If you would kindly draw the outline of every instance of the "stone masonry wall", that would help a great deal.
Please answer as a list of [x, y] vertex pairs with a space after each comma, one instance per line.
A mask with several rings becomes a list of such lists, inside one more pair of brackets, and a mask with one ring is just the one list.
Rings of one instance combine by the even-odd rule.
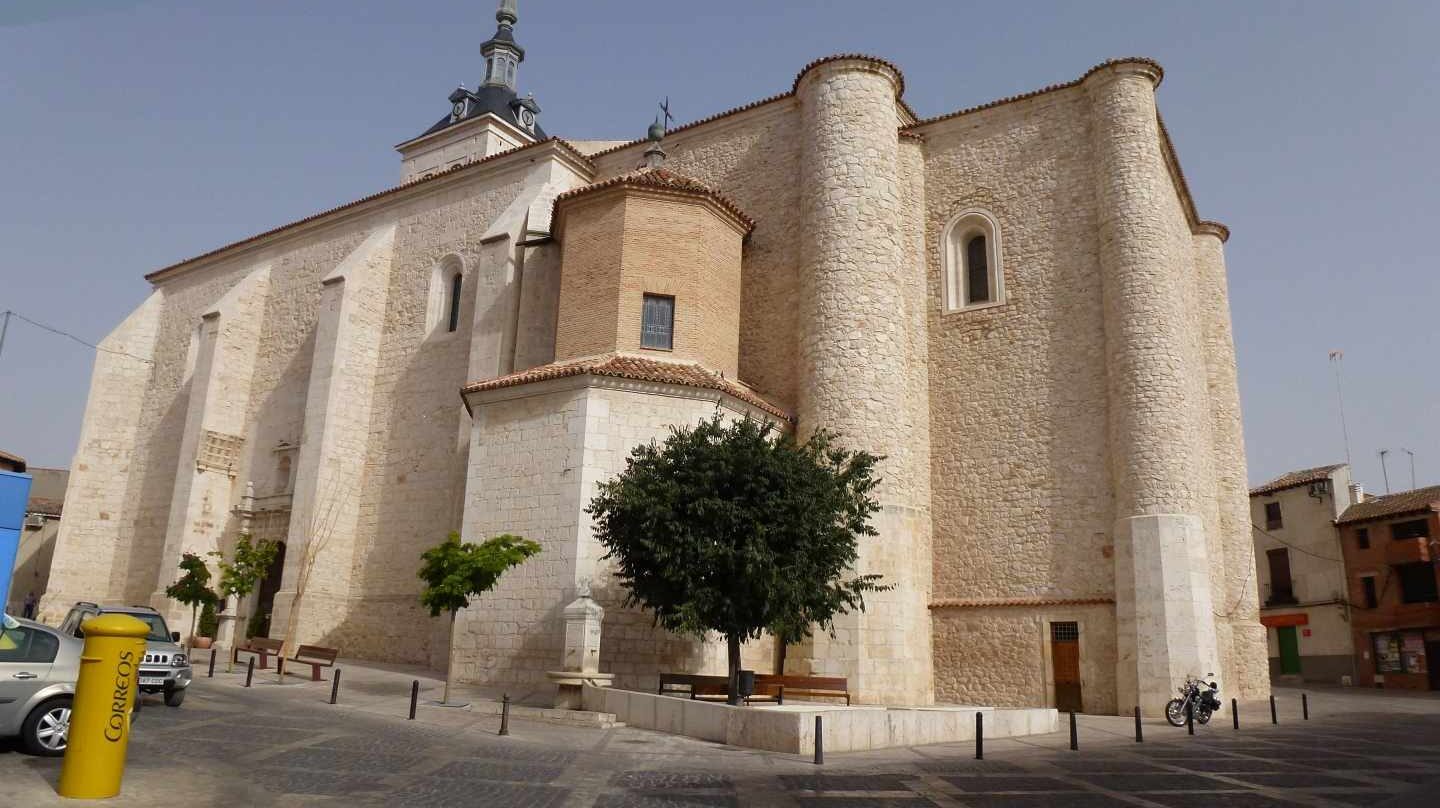
[[[935, 599], [1075, 599], [1113, 596], [1111, 517], [1103, 311], [1099, 285], [1093, 174], [1084, 143], [1089, 125], [1087, 104], [1080, 90], [1064, 90], [925, 126], [926, 259], [934, 516]], [[1016, 705], [1047, 703], [1039, 685], [1045, 664], [1039, 619], [1046, 606], [977, 610], [935, 610], [936, 697], [943, 701]], [[998, 224], [1005, 297], [1000, 306], [947, 313], [943, 304], [944, 232], [957, 214], [974, 208], [988, 211]], [[1084, 687], [1087, 706], [1114, 702], [1113, 619], [1104, 606], [1092, 608], [1081, 642], [1082, 655], [1096, 664]], [[1007, 644], [1004, 655], [1016, 664], [993, 664], [986, 636]], [[1025, 626], [1012, 637], [1003, 626]]]

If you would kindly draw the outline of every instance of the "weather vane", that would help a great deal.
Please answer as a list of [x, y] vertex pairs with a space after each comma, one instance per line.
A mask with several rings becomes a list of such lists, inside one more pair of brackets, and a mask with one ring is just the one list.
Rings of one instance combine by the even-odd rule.
[[668, 95], [660, 105], [659, 105], [664, 117], [665, 128], [669, 130], [671, 122], [673, 122], [674, 118], [670, 111]]

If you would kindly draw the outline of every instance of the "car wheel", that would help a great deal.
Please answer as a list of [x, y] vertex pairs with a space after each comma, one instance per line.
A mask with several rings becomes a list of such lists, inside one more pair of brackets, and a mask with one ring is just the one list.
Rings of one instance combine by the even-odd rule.
[[23, 723], [21, 735], [26, 751], [33, 755], [53, 757], [63, 756], [68, 744], [68, 734], [71, 715], [72, 697], [66, 696], [43, 702], [28, 715]]
[[164, 695], [165, 704], [170, 707], [180, 707], [185, 698], [186, 689], [178, 689], [176, 690], [167, 690]]

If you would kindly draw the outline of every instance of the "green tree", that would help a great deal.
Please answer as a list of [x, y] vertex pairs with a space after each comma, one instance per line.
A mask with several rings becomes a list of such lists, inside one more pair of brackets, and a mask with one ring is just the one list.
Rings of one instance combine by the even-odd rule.
[[[254, 591], [259, 582], [268, 571], [275, 558], [279, 548], [276, 542], [265, 540], [253, 542], [251, 534], [243, 533], [238, 538], [231, 557], [228, 562], [221, 551], [211, 551], [210, 555], [216, 556], [220, 574], [217, 588], [222, 599], [234, 596], [237, 610], [240, 601]], [[226, 663], [228, 669], [234, 663]]]
[[[434, 617], [449, 611], [450, 651], [449, 657], [453, 657], [453, 642], [455, 621], [459, 610], [468, 607], [470, 597], [479, 595], [493, 588], [503, 573], [540, 552], [541, 548], [537, 543], [515, 535], [503, 534], [479, 544], [462, 542], [459, 533], [451, 532], [446, 541], [422, 553], [422, 565], [417, 575], [426, 583], [420, 599]], [[451, 666], [448, 661], [443, 700], [446, 704], [450, 701]]]
[[216, 602], [211, 602], [205, 604], [201, 610], [198, 625], [198, 636], [214, 639], [218, 631], [218, 620], [215, 609]]
[[740, 644], [768, 630], [790, 643], [810, 636], [814, 626], [833, 631], [833, 617], [864, 607], [863, 594], [888, 589], [877, 575], [852, 575], [860, 537], [878, 535], [869, 520], [879, 507], [872, 495], [879, 456], [839, 448], [834, 435], [821, 429], [804, 442], [779, 434], [773, 425], [746, 418], [726, 424], [719, 414], [692, 427], [674, 428], [662, 445], [650, 444], [634, 449], [622, 474], [603, 484], [589, 506], [597, 539], [617, 563], [617, 577], [627, 591], [626, 604], [651, 610], [657, 623], [670, 631], [701, 636], [713, 630], [727, 641], [731, 705], [739, 702]]
[[166, 588], [165, 593], [168, 597], [190, 607], [192, 611], [192, 620], [187, 645], [193, 645], [199, 608], [203, 606], [213, 607], [219, 596], [210, 588], [211, 573], [204, 559], [197, 554], [185, 552], [178, 567], [183, 573], [180, 578]]

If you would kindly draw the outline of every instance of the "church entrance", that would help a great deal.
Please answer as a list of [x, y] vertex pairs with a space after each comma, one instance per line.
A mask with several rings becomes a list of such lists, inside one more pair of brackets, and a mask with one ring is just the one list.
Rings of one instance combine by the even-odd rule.
[[1083, 712], [1082, 686], [1080, 677], [1079, 632], [1077, 622], [1051, 622], [1051, 658], [1054, 681], [1055, 708], [1062, 712]]
[[277, 552], [258, 588], [256, 607], [250, 626], [250, 636], [263, 637], [269, 636], [271, 614], [273, 613], [273, 601], [280, 587], [283, 574], [287, 544], [280, 542], [277, 546]]

